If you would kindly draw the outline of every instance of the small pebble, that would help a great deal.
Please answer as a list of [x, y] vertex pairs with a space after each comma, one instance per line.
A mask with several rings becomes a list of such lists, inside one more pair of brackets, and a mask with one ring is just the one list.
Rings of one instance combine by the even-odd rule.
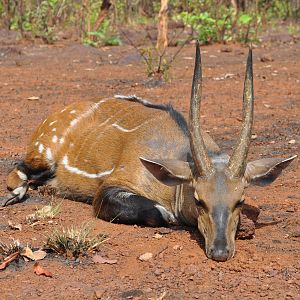
[[148, 252], [146, 253], [145, 253], [139, 256], [139, 260], [142, 261], [148, 261], [153, 258], [153, 254], [149, 252]]

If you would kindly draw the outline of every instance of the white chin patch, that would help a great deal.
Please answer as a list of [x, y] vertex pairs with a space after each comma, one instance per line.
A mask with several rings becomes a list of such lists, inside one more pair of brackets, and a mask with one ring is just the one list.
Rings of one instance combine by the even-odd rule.
[[158, 209], [162, 216], [165, 221], [170, 224], [177, 224], [176, 219], [172, 213], [167, 210], [167, 209], [162, 206], [158, 204], [157, 204], [154, 206]]

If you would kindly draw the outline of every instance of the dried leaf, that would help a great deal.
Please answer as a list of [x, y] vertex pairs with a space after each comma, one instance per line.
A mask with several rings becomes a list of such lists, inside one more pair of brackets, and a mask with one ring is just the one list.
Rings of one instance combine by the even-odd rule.
[[24, 256], [32, 260], [36, 260], [34, 258], [33, 252], [27, 245], [21, 253], [20, 252], [21, 256]]
[[22, 225], [20, 224], [12, 224], [14, 223], [10, 220], [8, 220], [8, 224], [10, 228], [16, 230], [20, 230], [21, 232], [22, 228]]
[[53, 276], [51, 272], [48, 270], [40, 266], [38, 262], [36, 262], [33, 267], [34, 273], [38, 275], [43, 275], [47, 277], [51, 277]]
[[33, 252], [34, 259], [35, 261], [44, 259], [46, 257], [47, 253], [45, 251], [41, 250], [38, 250]]
[[94, 255], [92, 259], [94, 263], [107, 264], [116, 264], [117, 262], [117, 260], [111, 260], [103, 257], [99, 255]]
[[47, 254], [45, 251], [41, 250], [34, 251], [34, 253], [28, 246], [24, 248], [24, 249], [21, 253], [21, 255], [30, 259], [34, 261], [44, 259]]
[[2, 263], [1, 265], [0, 263], [0, 270], [3, 270], [4, 269], [13, 261], [19, 256], [19, 252], [16, 252], [12, 254], [5, 258], [3, 262]]

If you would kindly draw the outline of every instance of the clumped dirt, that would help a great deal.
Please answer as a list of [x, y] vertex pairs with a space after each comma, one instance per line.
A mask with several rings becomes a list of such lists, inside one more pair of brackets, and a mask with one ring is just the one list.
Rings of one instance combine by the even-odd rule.
[[[0, 299], [242, 299], [300, 299], [300, 163], [298, 157], [273, 185], [263, 188], [249, 187], [245, 199], [256, 202], [261, 210], [253, 239], [236, 241], [236, 257], [226, 262], [216, 262], [206, 258], [201, 240], [197, 232], [187, 228], [174, 228], [170, 230], [111, 224], [94, 218], [90, 205], [65, 199], [53, 198], [32, 190], [26, 202], [0, 210], [0, 230], [2, 242], [11, 242], [12, 238], [39, 248], [54, 229], [91, 222], [94, 234], [104, 232], [110, 236], [100, 250], [101, 256], [118, 262], [114, 264], [104, 264], [94, 263], [91, 258], [81, 258], [74, 261], [55, 255], [50, 255], [40, 262], [41, 266], [49, 270], [54, 277], [37, 276], [33, 270], [34, 262], [16, 261], [0, 273], [1, 288]], [[0, 45], [0, 128], [1, 132], [0, 153], [0, 195], [6, 194], [5, 178], [8, 172], [18, 160], [22, 159], [31, 134], [36, 126], [50, 113], [57, 110], [74, 101], [111, 96], [115, 94], [134, 94], [158, 103], [171, 103], [187, 116], [193, 67], [194, 46], [188, 46], [182, 51], [172, 69], [170, 82], [151, 89], [146, 83], [145, 66], [132, 47], [126, 46], [96, 49], [69, 42], [47, 45], [16, 43], [12, 39]], [[278, 157], [299, 154], [300, 112], [300, 44], [284, 44], [277, 41], [276, 45], [260, 46], [254, 49], [255, 116], [254, 133], [249, 159], [274, 156]], [[204, 81], [202, 115], [202, 124], [226, 151], [230, 152], [239, 130], [241, 114], [243, 82], [247, 48], [238, 45], [222, 46], [202, 46]], [[33, 226], [25, 222], [25, 217], [52, 200], [61, 204], [61, 211], [55, 219], [49, 222], [45, 220]], [[13, 230], [8, 225], [8, 220], [22, 224], [22, 230]], [[138, 260], [139, 256], [148, 252], [153, 253], [153, 258], [147, 261]], [[27, 100], [34, 96], [39, 100]]]

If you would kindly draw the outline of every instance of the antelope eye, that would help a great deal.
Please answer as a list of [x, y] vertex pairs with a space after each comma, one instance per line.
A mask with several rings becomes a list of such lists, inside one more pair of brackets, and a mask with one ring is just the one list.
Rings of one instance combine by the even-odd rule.
[[204, 201], [200, 199], [199, 200], [196, 198], [194, 198], [196, 206], [203, 209], [207, 209], [207, 207]]

